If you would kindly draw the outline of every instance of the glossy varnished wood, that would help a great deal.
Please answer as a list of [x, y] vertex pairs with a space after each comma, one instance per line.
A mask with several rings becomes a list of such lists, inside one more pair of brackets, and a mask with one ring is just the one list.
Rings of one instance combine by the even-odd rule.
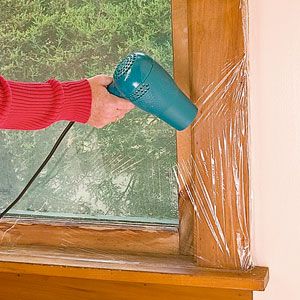
[[195, 202], [194, 208], [198, 215], [195, 221], [195, 227], [194, 254], [200, 266], [230, 269], [245, 269], [250, 263], [249, 181], [248, 146], [248, 121], [247, 56], [246, 42], [247, 34], [245, 5], [247, 1], [235, 0], [188, 0], [189, 55], [190, 89], [192, 99], [197, 105], [199, 109], [198, 117], [192, 127], [192, 151], [194, 171], [192, 177], [193, 181], [191, 189]]
[[[200, 266], [209, 267], [234, 268], [238, 269], [242, 267], [240, 252], [247, 258], [250, 250], [249, 224], [248, 161], [247, 145], [248, 141], [247, 120], [247, 100], [241, 106], [232, 98], [238, 86], [245, 85], [245, 78], [237, 78], [231, 82], [224, 103], [228, 103], [228, 115], [201, 120], [197, 126], [189, 128], [177, 135], [178, 165], [181, 165], [193, 157], [195, 161], [201, 150], [209, 159], [219, 157], [214, 170], [216, 174], [222, 173], [225, 184], [212, 186], [212, 168], [208, 165], [208, 169], [204, 171], [202, 162], [196, 164], [197, 171], [201, 174], [205, 187], [216, 195], [213, 205], [217, 213], [219, 225], [210, 214], [209, 223], [203, 215], [195, 217], [195, 211], [200, 209], [192, 205], [184, 188], [179, 192], [179, 228], [164, 226], [140, 226], [121, 224], [78, 224], [77, 222], [59, 223], [55, 221], [20, 220], [0, 222], [1, 242], [3, 246], [13, 245], [18, 246], [30, 245], [69, 248], [75, 247], [95, 251], [109, 251], [133, 253], [164, 254], [177, 254], [194, 255]], [[211, 85], [217, 84], [223, 79], [225, 67], [238, 67], [245, 53], [244, 43], [243, 18], [240, 0], [189, 0], [172, 0], [173, 39], [174, 47], [174, 75], [177, 83], [195, 103], [204, 93], [204, 89]], [[227, 158], [224, 152], [218, 152], [218, 147], [211, 141], [230, 141], [230, 126], [232, 122], [237, 130], [237, 138], [243, 148], [242, 158], [237, 159], [233, 174], [233, 161]], [[212, 233], [212, 227], [220, 238], [219, 223], [223, 231], [226, 246], [220, 249], [215, 237]], [[195, 179], [197, 175], [192, 169], [192, 178], [183, 174], [187, 186], [196, 185], [190, 181]], [[199, 117], [210, 112], [209, 108], [197, 101], [200, 108]], [[202, 194], [195, 197], [202, 203], [205, 210], [211, 212]], [[218, 103], [218, 98], [213, 92], [209, 102], [214, 108], [214, 103]], [[240, 175], [238, 185], [244, 193], [238, 194], [236, 190], [236, 174]], [[245, 118], [236, 122], [234, 114], [239, 111]], [[229, 143], [228, 148], [231, 152], [234, 148], [234, 145]], [[243, 98], [247, 96], [247, 90], [244, 90]], [[224, 166], [222, 159], [226, 162]]]
[[61, 299], [66, 300], [80, 299], [89, 300], [129, 300], [136, 299], [151, 300], [155, 299], [174, 300], [205, 300], [209, 299], [216, 300], [252, 300], [252, 291], [246, 291], [219, 289], [204, 288], [163, 285], [114, 282], [101, 281], [97, 280], [86, 280], [60, 277], [60, 278], [55, 277], [18, 274], [0, 274], [1, 290], [1, 295], [3, 299], [16, 300], [30, 300], [34, 299], [45, 300]]
[[108, 252], [112, 251], [122, 253], [133, 253], [137, 254], [141, 253], [156, 254], [178, 254], [179, 244], [178, 226], [159, 225], [151, 224], [138, 225], [125, 223], [120, 224], [112, 223], [90, 223], [75, 221], [66, 221], [38, 219], [10, 219], [8, 218], [0, 221], [0, 239], [2, 247], [9, 246], [20, 247], [28, 245], [33, 246], [55, 247], [59, 249], [83, 249], [94, 252]]
[[[2, 299], [18, 300], [83, 299], [87, 300], [102, 299], [150, 299], [251, 300], [253, 290], [264, 291], [268, 281], [268, 268], [256, 267], [248, 272], [208, 269], [203, 267], [240, 269], [242, 266], [238, 249], [238, 242], [245, 251], [244, 255], [248, 256], [250, 238], [245, 233], [249, 232], [248, 155], [247, 151], [237, 161], [237, 172], [242, 180], [239, 182], [244, 191], [242, 202], [237, 202], [236, 193], [232, 171], [232, 161], [228, 160], [224, 173], [227, 182], [223, 187], [215, 186], [216, 198], [214, 203], [219, 218], [224, 226], [224, 235], [228, 242], [229, 252], [220, 251], [208, 225], [195, 216], [195, 210], [184, 190], [180, 191], [179, 202], [180, 229], [172, 226], [141, 226], [118, 224], [75, 224], [71, 222], [65, 226], [56, 222], [23, 221], [23, 220], [1, 222], [0, 277]], [[175, 79], [180, 88], [199, 105], [199, 99], [205, 92], [208, 87], [222, 81], [226, 68], [247, 68], [246, 64], [240, 64], [245, 53], [245, 33], [243, 29], [243, 16], [239, 0], [172, 0], [174, 59], [174, 73]], [[199, 124], [177, 134], [178, 164], [188, 161], [201, 151], [208, 152], [208, 158], [212, 156], [211, 141], [221, 138], [229, 140], [230, 132], [225, 130], [232, 122], [237, 126], [242, 147], [247, 150], [248, 137], [247, 109], [248, 103], [245, 97], [238, 107], [232, 96], [239, 86], [247, 86], [246, 79], [239, 76], [238, 80], [233, 79], [224, 100], [228, 105], [228, 114], [215, 118], [203, 118]], [[212, 188], [211, 182], [201, 165], [196, 165], [208, 189]], [[242, 122], [236, 122], [233, 114], [238, 111], [245, 117]], [[217, 94], [211, 93], [209, 105], [218, 104]], [[236, 203], [242, 203], [243, 218], [239, 219]], [[210, 106], [200, 105], [199, 115], [207, 113]], [[187, 177], [187, 186], [191, 185], [191, 178]], [[226, 188], [225, 193], [221, 193], [221, 188]], [[247, 98], [247, 87], [243, 95]], [[217, 157], [222, 157], [222, 153], [217, 153]], [[231, 143], [228, 149], [234, 149]], [[194, 178], [197, 174], [192, 170]]]
[[268, 268], [257, 267], [252, 270], [247, 272], [206, 269], [196, 266], [192, 259], [186, 256], [160, 256], [156, 257], [142, 256], [137, 256], [119, 253], [115, 254], [80, 251], [81, 250], [74, 250], [68, 253], [62, 250], [52, 249], [38, 249], [29, 247], [21, 249], [2, 249], [0, 252], [0, 273], [6, 273], [27, 274], [60, 277], [64, 277], [101, 280], [106, 281], [116, 281], [134, 283], [154, 284], [213, 288], [220, 288], [244, 290], [264, 290], [268, 280]]
[[[172, 20], [173, 42], [174, 72], [174, 78], [177, 84], [188, 97], [190, 97], [190, 83], [189, 76], [190, 78], [189, 63], [189, 42], [188, 27], [187, 0], [172, 0]], [[193, 255], [194, 233], [194, 210], [185, 189], [179, 186], [179, 197], [178, 201], [179, 211], [179, 246], [181, 254], [189, 255]], [[191, 127], [189, 127], [183, 131], [177, 131], [177, 158], [178, 166], [182, 165], [185, 161], [190, 160], [192, 149], [192, 132]], [[190, 185], [190, 178], [186, 178], [187, 184]], [[179, 167], [177, 172], [180, 172]]]

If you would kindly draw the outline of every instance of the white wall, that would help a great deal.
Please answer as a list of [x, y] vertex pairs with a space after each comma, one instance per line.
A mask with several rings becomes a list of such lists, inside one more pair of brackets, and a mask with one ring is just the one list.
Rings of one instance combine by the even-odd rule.
[[270, 270], [270, 283], [265, 293], [256, 293], [254, 299], [283, 300], [300, 300], [300, 294], [300, 0], [250, 0], [250, 53], [251, 69], [250, 73], [251, 87], [251, 119], [252, 185], [254, 205], [254, 257], [257, 264], [269, 266]]

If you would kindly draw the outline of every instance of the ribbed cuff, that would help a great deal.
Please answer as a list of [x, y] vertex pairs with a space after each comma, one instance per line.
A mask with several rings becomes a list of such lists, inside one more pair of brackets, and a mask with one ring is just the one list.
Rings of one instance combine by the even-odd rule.
[[83, 79], [85, 80], [66, 82], [62, 82], [62, 86], [64, 94], [64, 98], [63, 105], [62, 109], [58, 117], [58, 121], [60, 120], [77, 121], [75, 122], [86, 123], [90, 117], [91, 109], [91, 103], [92, 97], [90, 85], [87, 79]]

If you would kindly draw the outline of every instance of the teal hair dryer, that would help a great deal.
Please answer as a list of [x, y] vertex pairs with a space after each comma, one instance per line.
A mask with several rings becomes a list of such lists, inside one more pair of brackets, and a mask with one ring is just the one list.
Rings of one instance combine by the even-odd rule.
[[156, 62], [150, 57], [144, 53], [136, 52], [125, 57], [116, 67], [113, 77], [113, 83], [108, 86], [108, 91], [115, 95], [129, 100], [139, 108], [159, 118], [177, 130], [183, 130], [191, 124], [197, 115], [198, 109], [185, 95], [177, 86], [171, 76]]

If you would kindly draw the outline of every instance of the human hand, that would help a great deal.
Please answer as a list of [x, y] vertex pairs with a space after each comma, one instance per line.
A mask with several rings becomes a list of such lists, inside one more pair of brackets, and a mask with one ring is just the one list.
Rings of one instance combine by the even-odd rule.
[[107, 87], [113, 80], [112, 77], [104, 75], [98, 75], [89, 79], [88, 80], [91, 87], [92, 95], [91, 114], [87, 124], [97, 128], [102, 128], [111, 123], [117, 121], [121, 119], [130, 111], [135, 107], [130, 101], [123, 99], [113, 95], [108, 92]]

